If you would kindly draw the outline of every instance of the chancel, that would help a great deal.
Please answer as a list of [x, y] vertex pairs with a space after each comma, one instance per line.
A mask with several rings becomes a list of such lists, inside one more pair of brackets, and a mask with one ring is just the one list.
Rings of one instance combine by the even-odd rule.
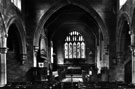
[[135, 0], [0, 0], [0, 88], [5, 89], [135, 89]]

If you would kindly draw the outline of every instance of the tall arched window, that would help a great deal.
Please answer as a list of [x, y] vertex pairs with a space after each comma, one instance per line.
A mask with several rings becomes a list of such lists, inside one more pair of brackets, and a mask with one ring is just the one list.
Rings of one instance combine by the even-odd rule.
[[66, 36], [64, 47], [65, 55], [65, 59], [69, 59], [76, 58], [74, 59], [81, 58], [85, 58], [85, 42], [83, 37], [80, 33], [76, 31], [72, 31], [72, 33], [71, 31], [67, 37]]

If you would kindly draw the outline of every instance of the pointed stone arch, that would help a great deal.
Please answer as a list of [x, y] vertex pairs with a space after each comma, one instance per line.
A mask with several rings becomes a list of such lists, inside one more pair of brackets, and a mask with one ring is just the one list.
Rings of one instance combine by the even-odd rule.
[[[26, 64], [27, 59], [27, 55], [26, 40], [26, 33], [24, 24], [20, 17], [16, 16], [12, 16], [14, 17], [9, 18], [7, 23], [6, 24], [6, 33], [8, 34], [7, 41], [7, 47], [9, 47], [9, 50], [7, 51], [6, 58], [7, 64], [6, 62], [7, 72], [7, 82], [13, 82], [17, 80], [10, 77], [16, 74], [18, 78], [18, 79], [22, 77], [21, 76], [24, 76], [26, 71], [23, 71], [20, 76], [19, 74], [20, 71], [21, 72], [23, 70], [19, 67], [25, 63]], [[12, 73], [9, 72], [12, 71]], [[10, 50], [13, 49], [12, 51]], [[10, 64], [13, 63], [12, 65]], [[10, 47], [9, 45], [10, 43]], [[15, 69], [16, 71], [14, 71]], [[19, 71], [18, 73], [17, 71], [18, 71]], [[25, 81], [25, 78], [24, 79]]]
[[131, 31], [131, 22], [128, 14], [126, 13], [121, 13], [123, 14], [119, 15], [118, 23], [117, 24], [116, 37], [116, 47], [117, 57], [118, 59], [121, 55], [121, 51], [120, 53], [121, 49], [121, 39], [123, 30], [123, 26], [125, 21], [127, 22], [129, 26], [129, 30]]
[[44, 28], [44, 26], [49, 18], [56, 12], [62, 8], [68, 5], [73, 5], [77, 6], [81, 8], [94, 18], [98, 25], [101, 30], [101, 31], [103, 35], [103, 39], [104, 39], [106, 44], [108, 45], [109, 43], [109, 37], [108, 33], [107, 28], [102, 19], [99, 15], [93, 8], [89, 6], [88, 2], [84, 1], [69, 0], [60, 0], [60, 1], [54, 4], [41, 18], [38, 24], [34, 35], [33, 44], [34, 46], [38, 46], [38, 45], [40, 34]]
[[[6, 30], [4, 22], [3, 16], [0, 12], [0, 38], [2, 38], [7, 37]], [[5, 47], [5, 45], [3, 45], [3, 42], [0, 42], [0, 47]]]
[[27, 58], [26, 54], [27, 56], [27, 51], [26, 44], [27, 46], [26, 39], [26, 34], [24, 22], [18, 17], [14, 16], [15, 17], [10, 18], [7, 24], [6, 34], [7, 33], [8, 34], [9, 29], [12, 24], [15, 24], [18, 30], [20, 38], [20, 43], [19, 41], [20, 45], [20, 53], [22, 54], [20, 54], [22, 62], [24, 62]]

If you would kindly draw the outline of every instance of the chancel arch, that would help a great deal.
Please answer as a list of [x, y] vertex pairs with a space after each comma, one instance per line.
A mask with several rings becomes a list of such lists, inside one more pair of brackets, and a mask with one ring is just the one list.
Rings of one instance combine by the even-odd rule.
[[[55, 54], [50, 56], [49, 57], [50, 60], [52, 56], [55, 56], [53, 60], [55, 67], [56, 68], [58, 64], [61, 65], [65, 63], [64, 52], [64, 45], [66, 36], [71, 32], [74, 31], [73, 29], [83, 35], [86, 42], [85, 45], [85, 59], [80, 61], [82, 62], [80, 63], [89, 63], [94, 64], [96, 59], [97, 61], [96, 62], [101, 63], [99, 62], [105, 60], [103, 65], [102, 67], [106, 67], [109, 68], [109, 54], [108, 49], [109, 39], [108, 32], [104, 23], [101, 18], [95, 10], [90, 7], [87, 7], [87, 5], [83, 5], [84, 3], [77, 2], [73, 0], [74, 1], [70, 1], [70, 3], [65, 1], [60, 2], [53, 6], [44, 14], [39, 22], [39, 25], [38, 25], [34, 35], [33, 44], [35, 48], [38, 47], [39, 37], [43, 30], [45, 31], [47, 36], [48, 42], [48, 48], [50, 48], [49, 50], [51, 51], [51, 47], [53, 43], [53, 52], [50, 54]], [[104, 54], [101, 54], [102, 51], [100, 50], [106, 50], [102, 53]], [[87, 59], [92, 59], [88, 62], [88, 60]], [[101, 67], [102, 66], [97, 66], [100, 67], [101, 70]], [[97, 56], [98, 54], [98, 58]]]
[[50, 8], [49, 9], [41, 18], [37, 26], [34, 36], [33, 43], [35, 46], [38, 45], [39, 39], [35, 39], [40, 37], [40, 33], [41, 33], [44, 27], [44, 26], [50, 17], [59, 10], [64, 7], [68, 5], [72, 5], [77, 6], [83, 9], [84, 10], [96, 20], [97, 24], [99, 27], [103, 35], [103, 37], [105, 41], [105, 42], [108, 46], [109, 42], [109, 38], [107, 28], [103, 21], [102, 20], [102, 19], [98, 13], [92, 8], [90, 7], [86, 1], [84, 2], [82, 1], [78, 2], [75, 0], [66, 0], [64, 1], [60, 0], [60, 1], [56, 3]]

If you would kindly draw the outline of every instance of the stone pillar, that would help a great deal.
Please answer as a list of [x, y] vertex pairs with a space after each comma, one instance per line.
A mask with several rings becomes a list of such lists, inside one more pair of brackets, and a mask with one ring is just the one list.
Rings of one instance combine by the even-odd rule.
[[132, 54], [132, 83], [135, 84], [135, 34], [133, 32], [130, 34], [131, 38], [131, 43], [130, 47]]
[[33, 59], [33, 67], [37, 67], [37, 55], [39, 48], [38, 46], [34, 46]]
[[3, 48], [5, 47], [1, 48], [0, 49], [0, 87], [2, 87], [7, 84], [7, 75], [6, 62], [6, 58], [7, 48]]
[[130, 48], [131, 48], [132, 56], [132, 83], [135, 84], [135, 45], [131, 45]]
[[3, 18], [2, 14], [0, 12], [0, 87], [2, 87], [7, 84], [7, 75], [6, 62], [6, 58], [7, 48], [8, 50], [7, 45], [7, 40], [8, 34], [6, 34], [6, 30]]
[[6, 62], [6, 55], [8, 47], [7, 49], [6, 45], [7, 47], [7, 35], [5, 34], [6, 35], [1, 35], [0, 40], [0, 87], [2, 87], [7, 84], [7, 75]]

